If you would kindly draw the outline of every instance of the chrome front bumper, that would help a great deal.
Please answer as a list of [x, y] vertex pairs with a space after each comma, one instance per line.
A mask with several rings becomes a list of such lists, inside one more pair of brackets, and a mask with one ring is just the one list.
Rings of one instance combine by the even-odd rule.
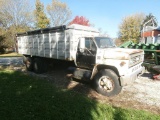
[[137, 78], [138, 76], [139, 75], [144, 73], [145, 69], [144, 67], [140, 67], [140, 68], [130, 74], [123, 76], [120, 77], [120, 82], [121, 86], [124, 86], [132, 84]]

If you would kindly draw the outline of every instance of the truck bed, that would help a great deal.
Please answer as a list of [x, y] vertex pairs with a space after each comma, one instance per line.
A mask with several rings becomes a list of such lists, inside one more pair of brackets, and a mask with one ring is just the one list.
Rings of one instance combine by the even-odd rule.
[[59, 27], [55, 27], [46, 29], [41, 29], [33, 31], [29, 31], [25, 33], [17, 34], [18, 49], [18, 53], [25, 55], [35, 56], [51, 58], [57, 59], [68, 60], [74, 60], [76, 53], [77, 46], [79, 37], [88, 36], [98, 36], [99, 34], [100, 33], [96, 30], [89, 27], [82, 26], [78, 25], [72, 25], [68, 27], [62, 27], [64, 26]]

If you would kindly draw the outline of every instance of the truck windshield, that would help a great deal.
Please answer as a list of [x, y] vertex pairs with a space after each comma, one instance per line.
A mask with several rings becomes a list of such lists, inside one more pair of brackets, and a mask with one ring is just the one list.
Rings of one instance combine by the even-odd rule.
[[113, 40], [107, 37], [95, 37], [95, 40], [99, 48], [105, 48], [116, 47], [114, 43], [113, 44]]

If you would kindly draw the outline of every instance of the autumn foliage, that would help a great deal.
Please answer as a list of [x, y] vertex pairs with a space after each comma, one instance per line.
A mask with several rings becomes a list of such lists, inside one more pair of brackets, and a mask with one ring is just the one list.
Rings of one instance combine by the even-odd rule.
[[82, 16], [77, 16], [68, 24], [72, 25], [70, 24], [77, 24], [86, 26], [90, 26], [89, 20]]

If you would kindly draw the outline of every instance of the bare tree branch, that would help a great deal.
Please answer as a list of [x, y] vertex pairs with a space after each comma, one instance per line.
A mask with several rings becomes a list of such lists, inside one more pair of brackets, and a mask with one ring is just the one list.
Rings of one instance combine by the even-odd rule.
[[67, 22], [71, 17], [71, 12], [66, 3], [61, 2], [58, 0], [52, 0], [52, 4], [51, 5], [47, 5], [47, 11], [50, 17], [52, 26], [57, 26], [62, 25], [67, 23]]

